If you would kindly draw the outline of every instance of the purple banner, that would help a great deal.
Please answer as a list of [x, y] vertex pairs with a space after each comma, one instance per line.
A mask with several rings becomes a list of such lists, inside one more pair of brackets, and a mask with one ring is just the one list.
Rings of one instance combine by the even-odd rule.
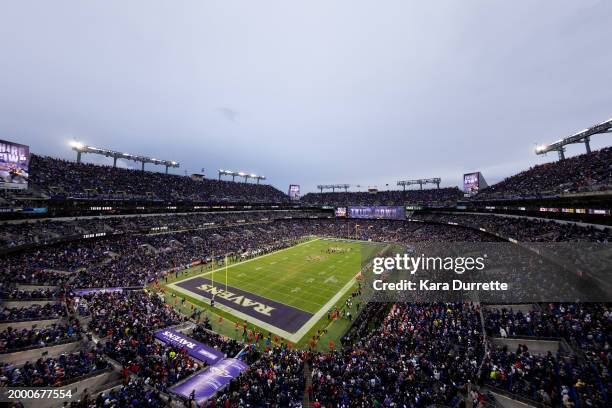
[[218, 303], [258, 319], [290, 333], [296, 333], [312, 316], [312, 314], [279, 302], [274, 301], [241, 289], [229, 286], [226, 288], [224, 285], [214, 286], [210, 279], [205, 278], [201, 276], [197, 276], [173, 284], [187, 290], [200, 297], [204, 297], [210, 299], [215, 295], [215, 301]]
[[405, 219], [405, 208], [396, 206], [353, 206], [348, 209], [348, 218], [371, 219]]
[[170, 329], [162, 329], [155, 333], [156, 338], [163, 342], [186, 350], [190, 356], [211, 365], [215, 364], [223, 358], [224, 354], [208, 346], [194, 340], [177, 331]]
[[234, 378], [238, 377], [242, 371], [249, 366], [239, 359], [228, 358], [220, 361], [216, 364], [169, 389], [171, 391], [188, 399], [193, 391], [195, 395], [195, 401], [199, 404], [212, 397], [215, 393], [228, 384]]

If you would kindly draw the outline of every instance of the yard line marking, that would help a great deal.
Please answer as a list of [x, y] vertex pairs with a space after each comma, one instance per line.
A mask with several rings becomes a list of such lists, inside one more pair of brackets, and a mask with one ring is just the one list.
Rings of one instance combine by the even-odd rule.
[[360, 274], [358, 273], [344, 285], [319, 311], [312, 316], [310, 320], [305, 323], [299, 330], [287, 339], [295, 343], [299, 342], [302, 338], [332, 307], [336, 303], [349, 291], [355, 283], [357, 276]]
[[338, 283], [338, 281], [335, 276], [331, 275], [333, 276], [331, 276], [324, 280], [325, 285], [326, 284], [331, 282], [332, 283]]
[[[301, 246], [318, 241], [321, 238], [315, 238], [310, 240], [309, 240], [290, 247], [285, 248], [262, 255], [232, 264], [227, 267], [227, 269], [233, 268], [233, 267], [256, 260], [285, 251]], [[223, 271], [226, 269], [224, 268], [218, 268], [214, 270], [206, 272], [183, 279], [174, 281], [171, 283], [176, 283], [193, 279], [199, 276], [208, 276], [214, 272]], [[190, 267], [185, 269], [191, 269]]]
[[255, 270], [259, 270], [263, 269], [263, 266], [259, 267], [256, 267]]

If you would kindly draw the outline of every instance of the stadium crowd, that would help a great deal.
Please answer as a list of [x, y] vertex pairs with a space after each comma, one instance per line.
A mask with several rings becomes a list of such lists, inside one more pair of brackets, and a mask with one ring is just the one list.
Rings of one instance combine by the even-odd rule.
[[22, 300], [54, 300], [59, 298], [63, 295], [61, 289], [57, 288], [38, 288], [30, 290], [19, 289], [15, 285], [5, 284], [0, 284], [0, 300], [13, 300], [17, 299]]
[[96, 395], [90, 396], [87, 392], [77, 401], [72, 401], [69, 406], [71, 408], [92, 408], [113, 407], [111, 408], [135, 407], [158, 408], [165, 407], [167, 400], [162, 397], [159, 391], [149, 386], [140, 378], [129, 378], [123, 385], [107, 390], [101, 392]]
[[501, 338], [512, 337], [523, 339], [561, 339], [567, 341], [572, 351], [570, 354], [561, 352], [538, 355], [530, 352], [526, 345], [521, 345], [514, 352], [506, 347], [494, 347], [484, 363], [483, 379], [491, 384], [547, 405], [558, 406], [606, 406], [609, 401], [608, 393], [612, 388], [612, 351], [609, 346], [612, 339], [612, 309], [609, 304], [595, 303], [550, 303], [550, 304], [533, 305], [533, 309], [527, 312], [513, 310], [509, 307], [494, 308], [485, 312], [485, 324], [488, 336]]
[[488, 335], [505, 337], [509, 336], [519, 337], [523, 336], [534, 337], [553, 337], [564, 338], [569, 342], [576, 345], [584, 350], [608, 350], [612, 341], [612, 309], [609, 305], [598, 303], [550, 303], [533, 309], [526, 313], [508, 308], [495, 309], [486, 313], [486, 327]]
[[190, 177], [156, 172], [143, 171], [67, 161], [44, 156], [30, 155], [30, 183], [55, 198], [98, 198], [160, 200], [178, 201], [252, 203], [262, 202], [269, 203], [288, 202], [288, 196], [270, 185], [223, 181], [208, 179], [197, 180]]
[[586, 192], [590, 191], [609, 190], [612, 186], [612, 147], [607, 147], [593, 152], [535, 166], [529, 169], [507, 178], [500, 182], [481, 190], [474, 198], [478, 200], [537, 197], [565, 193]]
[[79, 378], [99, 372], [102, 370], [109, 369], [109, 365], [98, 348], [87, 351], [83, 350], [75, 353], [63, 354], [57, 357], [47, 358], [39, 358], [35, 363], [27, 362], [21, 367], [16, 367], [10, 363], [4, 363], [0, 369], [0, 387], [40, 387], [51, 386], [58, 387], [73, 382]]
[[352, 344], [345, 344], [343, 349], [313, 356], [312, 371], [313, 381], [312, 398], [318, 407], [372, 407], [376, 406], [423, 407], [435, 404], [454, 406], [460, 399], [459, 393], [464, 391], [467, 383], [476, 379], [480, 363], [484, 354], [484, 345], [479, 308], [471, 304], [438, 303], [434, 304], [394, 304], [382, 324], [374, 331]]
[[173, 214], [168, 214], [86, 217], [59, 220], [17, 221], [6, 221], [0, 224], [2, 229], [0, 236], [0, 248], [13, 248], [24, 245], [42, 246], [52, 244], [62, 240], [81, 239], [84, 235], [102, 233], [109, 235], [124, 233], [159, 233], [163, 232], [205, 229], [214, 226], [227, 226], [235, 224], [265, 222], [276, 219], [301, 218], [319, 217], [324, 218], [331, 217], [330, 214], [315, 210], [278, 210], [276, 211], [246, 211], [204, 212]]
[[4, 330], [0, 332], [0, 353], [8, 353], [25, 349], [39, 347], [45, 347], [70, 341], [76, 341], [80, 339], [83, 331], [78, 320], [72, 318], [66, 323], [53, 323], [50, 325], [42, 327], [38, 327], [15, 329], [9, 326]]
[[51, 319], [56, 319], [67, 315], [65, 304], [58, 302], [56, 303], [49, 303], [42, 305], [37, 304], [20, 307], [7, 307], [5, 306], [0, 309], [0, 322], [13, 322], [30, 320]]
[[302, 204], [338, 206], [359, 205], [376, 206], [374, 205], [393, 206], [403, 206], [407, 204], [425, 204], [435, 207], [446, 207], [455, 205], [456, 201], [463, 196], [462, 192], [456, 187], [446, 187], [448, 188], [413, 190], [393, 190], [370, 192], [339, 192], [309, 193], [303, 196], [300, 201]]
[[218, 395], [203, 404], [203, 408], [228, 407], [274, 407], [301, 408], [302, 404], [305, 385], [305, 379], [303, 375], [305, 352], [292, 350], [281, 346], [268, 349], [262, 353], [258, 360], [254, 363], [238, 377], [232, 380], [228, 386]]
[[[32, 296], [16, 289], [13, 283], [64, 285], [70, 279], [73, 287], [141, 286], [155, 280], [162, 272], [199, 262], [210, 263], [212, 254], [230, 254], [239, 258], [266, 248], [270, 249], [308, 235], [333, 236], [365, 240], [396, 242], [406, 244], [413, 242], [463, 242], [498, 241], [496, 237], [476, 230], [481, 227], [508, 237], [526, 241], [545, 242], [571, 241], [610, 242], [611, 230], [602, 230], [570, 224], [486, 215], [425, 214], [414, 217], [425, 221], [452, 222], [468, 225], [474, 229], [438, 224], [392, 221], [372, 221], [362, 220], [358, 222], [329, 219], [308, 220], [304, 219], [280, 220], [269, 222], [147, 235], [139, 234], [124, 234], [103, 239], [78, 241], [50, 246], [9, 255], [0, 269], [0, 275], [6, 277], [5, 282], [10, 282], [7, 287], [2, 288], [4, 293], [23, 294], [23, 299]], [[56, 273], [51, 270], [61, 270], [74, 272], [70, 274]]]
[[86, 303], [86, 308], [91, 317], [89, 324], [89, 330], [101, 338], [104, 352], [123, 366], [123, 374], [126, 378], [133, 374], [142, 377], [146, 384], [160, 390], [165, 390], [169, 386], [197, 371], [202, 365], [189, 357], [185, 350], [165, 345], [155, 341], [154, 332], [158, 329], [183, 322], [185, 319], [162, 301], [158, 295], [142, 291], [127, 291], [108, 293], [100, 292], [83, 296], [78, 300]]
[[425, 221], [442, 222], [451, 222], [474, 228], [482, 228], [522, 242], [573, 242], [578, 241], [607, 243], [612, 241], [612, 228], [605, 228], [599, 229], [592, 226], [584, 226], [573, 223], [563, 223], [552, 220], [541, 220], [532, 218], [516, 217], [482, 214], [434, 213], [432, 214], [415, 214], [412, 218]]
[[[480, 307], [469, 303], [398, 303], [391, 306], [371, 303], [352, 323], [353, 327], [343, 340], [341, 349], [298, 351], [259, 339], [261, 351], [248, 348], [245, 355], [243, 343], [214, 334], [205, 322], [197, 325], [190, 335], [230, 356], [240, 354], [250, 367], [203, 406], [207, 407], [301, 407], [305, 392], [315, 407], [423, 407], [433, 404], [456, 406], [466, 394], [468, 383], [494, 386], [547, 404], [606, 406], [610, 381], [610, 309], [605, 305], [552, 304], [525, 314], [505, 310], [482, 313]], [[210, 262], [213, 254], [231, 253], [236, 259], [273, 250], [310, 235], [408, 243], [498, 241], [495, 237], [478, 230], [451, 225], [401, 221], [313, 219], [294, 218], [149, 234], [131, 232], [103, 238], [59, 244], [8, 254], [0, 275], [15, 282], [53, 284], [59, 288], [27, 291], [12, 284], [1, 287], [7, 298], [31, 299], [48, 292], [67, 303], [69, 311], [88, 321], [83, 330], [70, 319], [70, 324], [60, 323], [52, 328], [8, 329], [0, 333], [0, 345], [5, 352], [33, 346], [45, 346], [78, 336], [84, 329], [100, 341], [96, 348], [26, 363], [22, 368], [5, 363], [0, 378], [0, 385], [59, 385], [108, 368], [108, 358], [121, 365], [124, 385], [75, 402], [72, 406], [128, 406], [136, 401], [159, 407], [168, 388], [207, 365], [192, 359], [184, 350], [155, 342], [154, 331], [187, 321], [155, 294], [140, 290], [75, 295], [77, 288], [142, 286], [193, 262]], [[492, 346], [485, 352], [484, 330], [490, 336], [540, 336], [565, 338], [585, 355], [534, 355], [523, 347], [515, 352]], [[580, 240], [591, 242], [608, 240], [600, 230], [547, 222], [548, 233], [538, 236], [537, 241]], [[476, 216], [490, 229], [535, 239], [538, 220], [508, 220], [490, 216]], [[2, 309], [2, 320], [65, 316], [64, 302], [58, 305]], [[450, 222], [472, 216], [424, 215], [420, 220]], [[308, 366], [312, 377], [304, 378]], [[483, 394], [473, 396], [480, 401]]]
[[607, 399], [607, 391], [611, 383], [604, 384], [596, 367], [588, 362], [582, 364], [575, 356], [549, 352], [544, 355], [531, 354], [526, 345], [520, 345], [515, 352], [509, 350], [507, 346], [499, 346], [493, 347], [486, 356], [483, 366], [482, 375], [485, 383], [504, 389], [514, 394], [525, 397], [548, 406], [560, 406], [567, 407], [578, 406], [601, 407], [608, 406]]
[[245, 345], [233, 339], [225, 337], [211, 331], [211, 327], [207, 328], [207, 324], [203, 323], [204, 324], [198, 324], [190, 334], [190, 337], [202, 343], [212, 347], [221, 352], [227, 357], [234, 357], [238, 355]]
[[[17, 281], [24, 283], [43, 282], [53, 285], [63, 285], [70, 279], [72, 286], [77, 288], [88, 287], [141, 286], [158, 278], [161, 272], [191, 265], [195, 262], [211, 262], [211, 254], [229, 254], [238, 258], [261, 251], [267, 251], [309, 235], [331, 236], [378, 241], [390, 241], [402, 243], [436, 241], [493, 241], [497, 239], [481, 232], [468, 229], [452, 228], [440, 225], [415, 224], [393, 221], [362, 221], [358, 223], [329, 219], [311, 220], [303, 219], [283, 220], [263, 223], [238, 225], [230, 227], [217, 227], [200, 230], [147, 235], [139, 234], [126, 234], [94, 240], [81, 240], [8, 255], [6, 264], [0, 266], [0, 275], [8, 277], [18, 276]], [[70, 271], [75, 273], [70, 274], [54, 273], [48, 270]]]

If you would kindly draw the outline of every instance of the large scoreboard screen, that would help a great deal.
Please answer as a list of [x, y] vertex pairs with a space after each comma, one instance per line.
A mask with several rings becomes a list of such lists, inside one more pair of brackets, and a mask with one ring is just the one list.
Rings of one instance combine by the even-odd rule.
[[466, 193], [473, 194], [477, 193], [480, 189], [486, 187], [486, 185], [481, 185], [483, 180], [482, 179], [480, 172], [470, 173], [464, 174], [463, 179], [464, 190]]
[[353, 206], [348, 208], [348, 218], [367, 219], [405, 219], [405, 208], [400, 206]]
[[347, 208], [345, 207], [337, 207], [335, 210], [335, 217], [340, 218], [346, 218], [347, 216]]
[[476, 173], [472, 173], [464, 174], [464, 191], [468, 192], [477, 191], [478, 191], [479, 183], [479, 175], [476, 171]]
[[300, 186], [298, 185], [290, 185], [289, 188], [289, 196], [290, 200], [294, 201], [298, 201], [300, 198]]
[[29, 146], [15, 143], [3, 140], [0, 140], [0, 189], [26, 189], [28, 185], [29, 169]]

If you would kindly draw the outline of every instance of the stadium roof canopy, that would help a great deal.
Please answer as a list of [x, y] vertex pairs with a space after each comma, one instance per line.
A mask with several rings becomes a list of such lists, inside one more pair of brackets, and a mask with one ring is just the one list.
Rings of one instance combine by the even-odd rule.
[[324, 189], [331, 189], [333, 193], [337, 189], [344, 189], [345, 191], [346, 192], [350, 186], [349, 184], [329, 184], [327, 185], [317, 185], [317, 189], [319, 189], [322, 193]]
[[580, 143], [584, 143], [587, 153], [591, 153], [590, 144], [590, 137], [596, 134], [605, 133], [612, 133], [612, 118], [603, 122], [578, 132], [570, 136], [547, 145], [540, 145], [535, 148], [535, 153], [539, 155], [541, 154], [545, 154], [552, 151], [557, 151], [561, 160], [565, 158], [564, 156], [565, 146], [569, 144]]
[[77, 152], [77, 163], [81, 163], [81, 154], [86, 153], [102, 155], [108, 157], [112, 157], [114, 161], [113, 167], [116, 167], [117, 159], [124, 159], [143, 163], [141, 168], [144, 172], [144, 167], [145, 163], [149, 163], [157, 165], [162, 165], [166, 167], [166, 173], [168, 172], [168, 168], [172, 167], [176, 168], [180, 167], [180, 163], [176, 161], [158, 159], [150, 157], [130, 154], [128, 153], [119, 152], [107, 149], [103, 149], [85, 145], [82, 143], [75, 141], [71, 141], [70, 145], [72, 149]]
[[218, 172], [218, 178], [220, 181], [222, 176], [231, 176], [233, 182], [235, 179], [235, 177], [242, 177], [245, 179], [245, 183], [249, 178], [257, 180], [258, 185], [260, 181], [261, 180], [266, 180], [266, 176], [259, 175], [252, 173], [245, 172], [239, 171], [239, 172], [227, 170], [219, 169]]
[[420, 179], [406, 180], [402, 180], [397, 182], [397, 186], [402, 186], [405, 191], [406, 187], [406, 186], [415, 185], [419, 185], [421, 190], [423, 189], [423, 185], [426, 184], [436, 184], [436, 185], [438, 189], [441, 181], [441, 178], [437, 177], [435, 178]]

